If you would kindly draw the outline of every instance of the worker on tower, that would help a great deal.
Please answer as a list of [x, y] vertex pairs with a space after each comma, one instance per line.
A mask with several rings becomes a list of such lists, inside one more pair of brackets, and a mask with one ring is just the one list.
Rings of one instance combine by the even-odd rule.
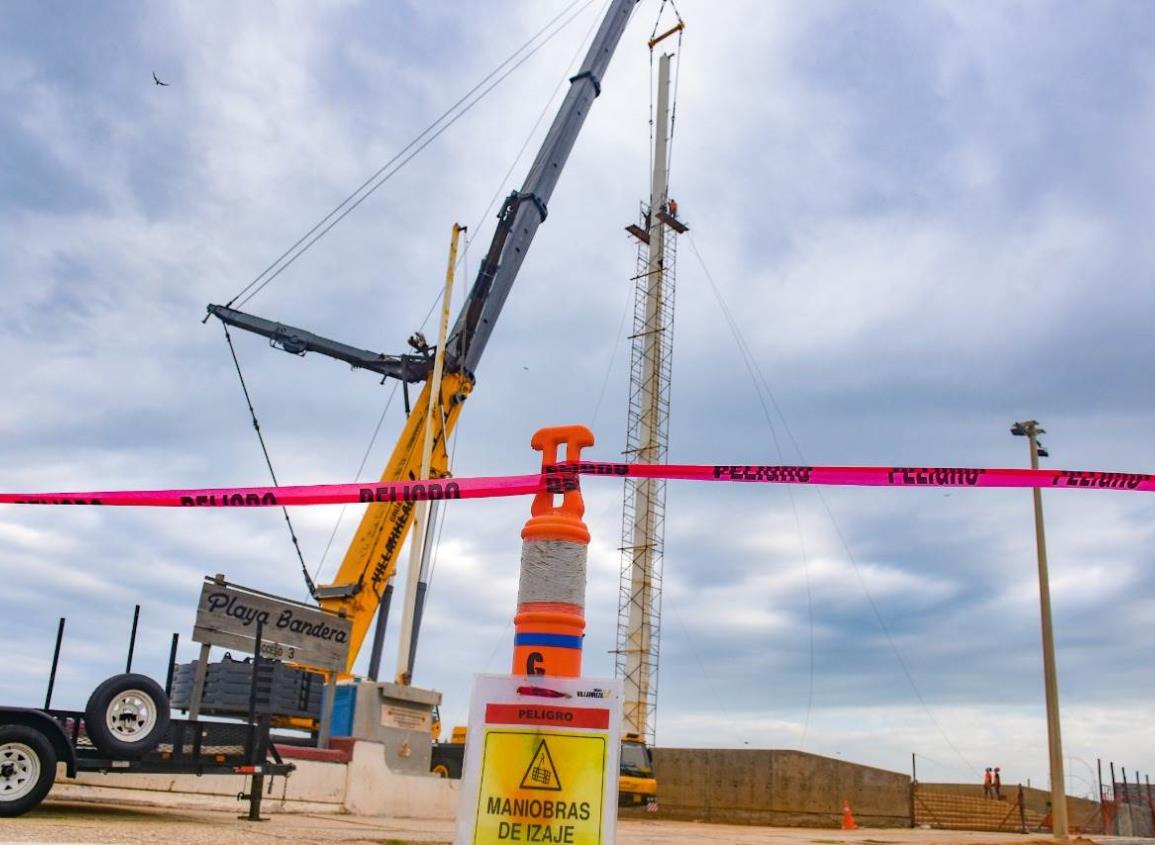
[[668, 201], [668, 209], [670, 216], [676, 218], [677, 216], [677, 203], [675, 199], [671, 198]]

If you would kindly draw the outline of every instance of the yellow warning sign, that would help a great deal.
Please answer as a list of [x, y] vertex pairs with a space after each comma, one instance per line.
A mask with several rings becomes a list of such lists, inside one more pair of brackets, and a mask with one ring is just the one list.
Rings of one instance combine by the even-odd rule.
[[522, 778], [520, 785], [522, 789], [533, 790], [562, 791], [561, 782], [545, 739], [543, 738], [533, 759]]
[[485, 729], [480, 785], [473, 839], [474, 843], [562, 843], [568, 845], [601, 845], [603, 832], [603, 799], [608, 746], [605, 734], [572, 734], [510, 729]]

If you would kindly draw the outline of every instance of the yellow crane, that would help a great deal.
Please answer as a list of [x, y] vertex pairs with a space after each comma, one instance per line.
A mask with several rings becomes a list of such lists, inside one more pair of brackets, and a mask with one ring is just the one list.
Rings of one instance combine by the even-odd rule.
[[[563, 101], [521, 188], [508, 196], [501, 207], [492, 241], [451, 332], [434, 350], [418, 332], [408, 340], [413, 353], [386, 355], [355, 347], [294, 327], [241, 312], [228, 306], [208, 305], [208, 312], [223, 322], [267, 337], [274, 346], [298, 355], [313, 351], [402, 382], [408, 404], [408, 384], [424, 383], [380, 479], [385, 482], [447, 477], [450, 473], [447, 444], [466, 400], [474, 388], [476, 367], [537, 230], [546, 217], [550, 198], [594, 99], [600, 94], [603, 76], [637, 0], [613, 0]], [[376, 613], [387, 613], [397, 561], [416, 513], [413, 501], [370, 502], [333, 581], [312, 589], [321, 607], [344, 615], [352, 625], [346, 672], [350, 675]], [[640, 739], [632, 736], [623, 743], [623, 793], [650, 801], [656, 789], [648, 750]], [[404, 634], [397, 682], [409, 684], [424, 587], [418, 582], [413, 625]], [[460, 775], [460, 751], [464, 746], [464, 730], [454, 730], [454, 742], [437, 745], [449, 751], [451, 762], [437, 770], [438, 758], [434, 758], [434, 769], [447, 776]], [[386, 624], [381, 618], [369, 675], [375, 679], [381, 636]], [[452, 271], [459, 227], [455, 227], [449, 267]], [[443, 361], [442, 378], [433, 376]], [[435, 738], [440, 726], [435, 720]]]

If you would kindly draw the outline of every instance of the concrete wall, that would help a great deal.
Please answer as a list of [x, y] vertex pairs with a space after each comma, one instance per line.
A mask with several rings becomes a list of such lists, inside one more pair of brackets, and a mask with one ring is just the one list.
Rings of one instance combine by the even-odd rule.
[[1143, 804], [1120, 803], [1116, 805], [1107, 807], [1108, 824], [1112, 828], [1106, 832], [1120, 836], [1147, 837], [1155, 836], [1155, 813], [1150, 806]]
[[[687, 749], [655, 748], [654, 758], [659, 794], [659, 811], [649, 817], [728, 823], [759, 824], [818, 827], [839, 827], [843, 801], [848, 802], [859, 825], [909, 827], [910, 799], [910, 777], [900, 774], [797, 751], [717, 749]], [[629, 811], [630, 816], [643, 811]]]
[[[241, 813], [249, 806], [238, 801], [237, 795], [250, 789], [250, 777], [235, 775], [157, 775], [118, 773], [80, 773], [76, 779], [65, 778], [61, 769], [49, 798], [88, 799], [126, 801], [185, 808], [237, 809]], [[272, 781], [272, 792], [265, 791], [263, 809], [269, 812], [344, 812], [346, 767], [340, 764], [296, 761], [297, 769], [290, 777], [266, 778], [266, 791]]]

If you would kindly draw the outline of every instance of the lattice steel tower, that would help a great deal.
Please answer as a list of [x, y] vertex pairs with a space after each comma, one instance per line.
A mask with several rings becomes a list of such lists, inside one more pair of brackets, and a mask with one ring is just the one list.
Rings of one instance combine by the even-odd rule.
[[[677, 235], [688, 229], [677, 217], [677, 204], [668, 197], [669, 88], [670, 55], [662, 55], [659, 65], [650, 204], [642, 204], [639, 223], [626, 228], [639, 241], [637, 265], [626, 447], [627, 460], [639, 463], [661, 463], [666, 461], [670, 399]], [[625, 481], [616, 673], [624, 682], [623, 730], [654, 743], [658, 668], [665, 497], [665, 480], [632, 478]]]

